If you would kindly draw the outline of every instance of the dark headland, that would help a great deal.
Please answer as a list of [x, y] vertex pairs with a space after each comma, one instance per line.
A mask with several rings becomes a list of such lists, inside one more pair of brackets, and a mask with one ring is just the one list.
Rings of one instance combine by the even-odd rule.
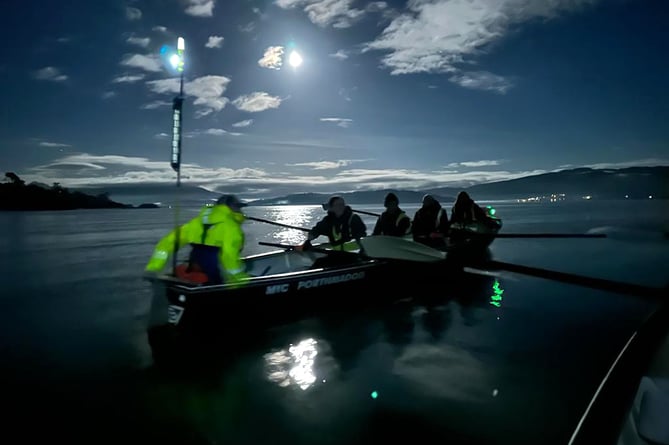
[[9, 172], [5, 174], [6, 182], [0, 184], [0, 210], [26, 210], [30, 211], [45, 210], [103, 209], [124, 208], [157, 208], [156, 204], [143, 204], [136, 207], [111, 200], [106, 192], [96, 195], [91, 195], [76, 191], [71, 191], [57, 183], [51, 186], [35, 183], [27, 184], [15, 173]]

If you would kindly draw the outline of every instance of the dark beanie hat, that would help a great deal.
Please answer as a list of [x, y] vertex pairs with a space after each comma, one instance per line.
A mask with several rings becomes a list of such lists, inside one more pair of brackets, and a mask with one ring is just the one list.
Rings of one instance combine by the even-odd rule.
[[396, 194], [390, 192], [385, 196], [384, 203], [391, 202], [399, 203], [399, 200]]

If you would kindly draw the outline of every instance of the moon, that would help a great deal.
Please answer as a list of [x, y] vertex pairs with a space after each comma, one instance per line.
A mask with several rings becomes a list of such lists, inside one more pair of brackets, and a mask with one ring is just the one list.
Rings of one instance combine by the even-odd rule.
[[288, 61], [291, 66], [295, 68], [299, 67], [302, 64], [303, 60], [300, 54], [296, 51], [292, 51], [289, 56], [289, 60]]

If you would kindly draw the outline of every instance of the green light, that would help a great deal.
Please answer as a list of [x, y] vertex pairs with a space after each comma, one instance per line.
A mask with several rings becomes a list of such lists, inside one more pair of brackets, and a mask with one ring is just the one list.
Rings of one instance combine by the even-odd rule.
[[487, 209], [490, 216], [494, 216], [496, 213], [496, 209], [491, 206], [487, 206]]
[[378, 392], [376, 391], [372, 391], [370, 395], [372, 399], [377, 399], [378, 397]]
[[495, 281], [492, 288], [493, 290], [493, 295], [490, 296], [490, 304], [495, 306], [497, 307], [501, 307], [501, 303], [503, 299], [502, 294], [503, 296], [504, 290], [500, 286], [498, 279], [495, 279]]

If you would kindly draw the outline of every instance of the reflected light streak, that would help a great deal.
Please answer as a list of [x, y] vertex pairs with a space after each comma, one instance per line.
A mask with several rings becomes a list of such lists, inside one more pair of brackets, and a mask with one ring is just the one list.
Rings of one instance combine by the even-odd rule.
[[277, 240], [280, 244], [289, 244], [294, 245], [303, 243], [306, 239], [305, 233], [301, 231], [289, 229], [283, 229], [273, 234], [273, 238]]
[[[299, 206], [285, 206], [275, 207], [269, 216], [269, 219], [284, 224], [301, 227], [310, 228], [310, 222], [313, 216], [315, 209], [304, 206]], [[282, 243], [293, 244], [301, 244], [306, 238], [305, 232], [291, 229], [281, 229], [273, 234], [273, 238]]]
[[277, 352], [269, 353], [264, 356], [267, 369], [267, 375], [268, 379], [282, 387], [289, 387], [291, 384], [299, 386], [303, 391], [307, 389], [317, 380], [313, 368], [315, 362], [315, 358], [318, 353], [316, 347], [317, 341], [311, 338], [299, 342], [297, 345], [291, 345], [288, 350], [281, 350]]

